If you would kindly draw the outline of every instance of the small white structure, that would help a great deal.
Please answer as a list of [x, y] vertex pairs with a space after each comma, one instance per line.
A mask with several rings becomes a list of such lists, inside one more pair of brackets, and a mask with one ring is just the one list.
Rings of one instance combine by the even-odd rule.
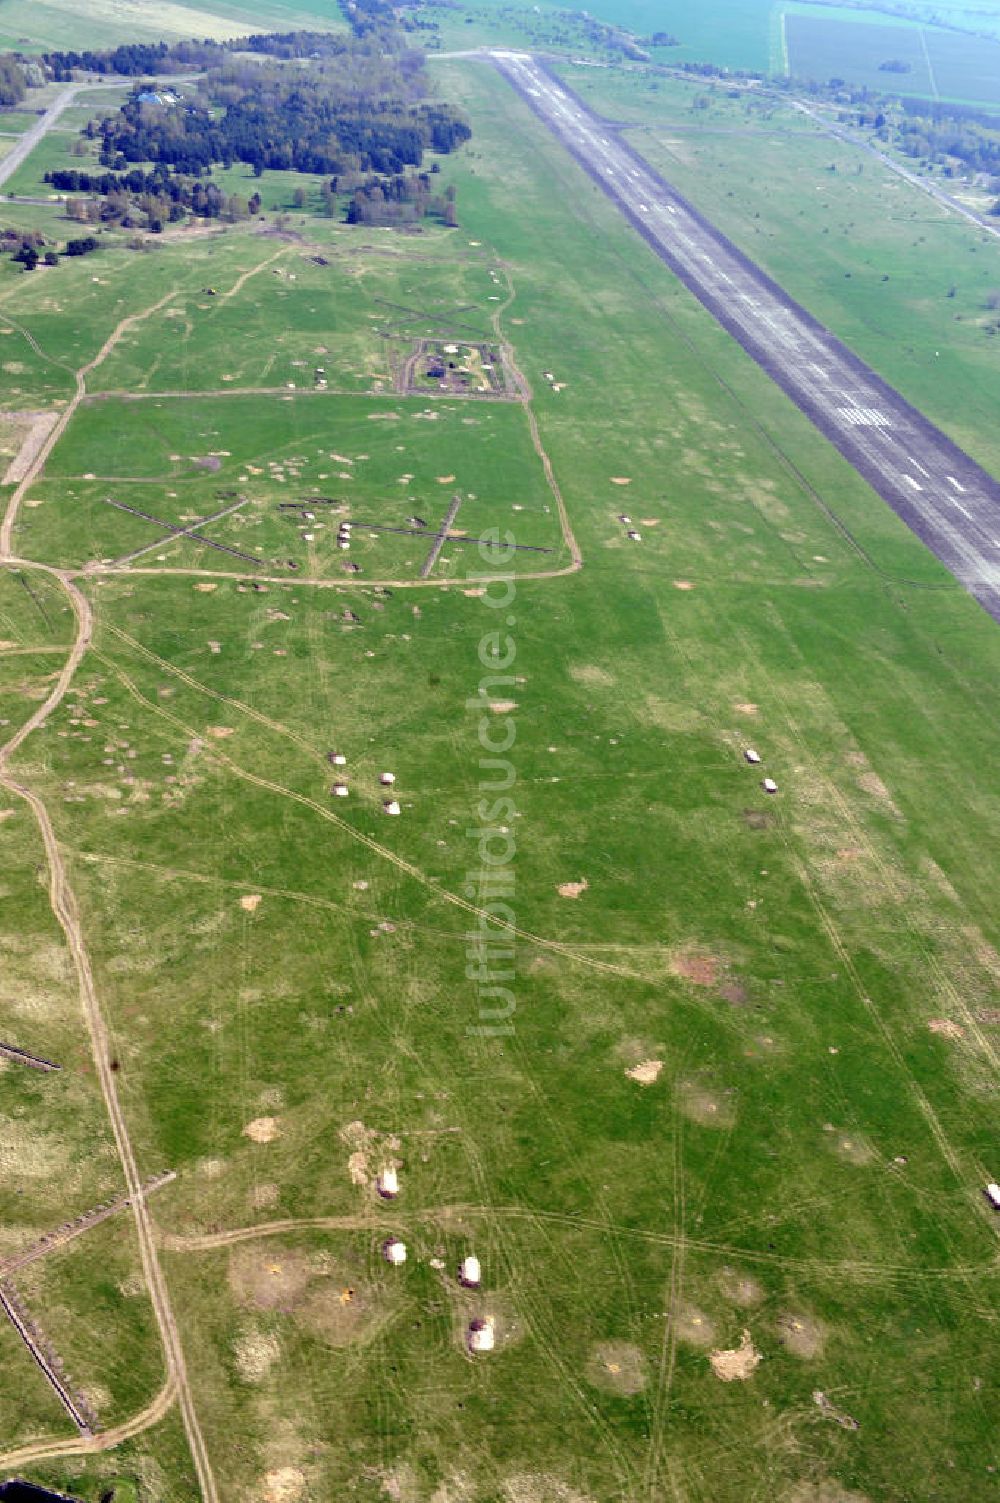
[[492, 1316], [487, 1318], [474, 1320], [469, 1327], [468, 1336], [468, 1343], [470, 1351], [474, 1353], [482, 1353], [492, 1351], [495, 1346], [495, 1326]]
[[335, 753], [332, 758], [333, 764], [337, 766], [345, 766], [347, 762], [346, 754]]
[[379, 779], [380, 783], [384, 786], [392, 786], [395, 781], [395, 774], [391, 772], [381, 772]]
[[350, 543], [348, 539], [342, 537], [338, 539], [338, 547], [341, 551], [345, 551], [349, 549]]
[[986, 1185], [984, 1193], [993, 1208], [1000, 1211], [1000, 1184], [992, 1182]]
[[401, 809], [398, 801], [394, 800], [384, 801], [384, 811], [387, 815], [394, 816], [400, 815]]
[[377, 1177], [376, 1185], [379, 1195], [387, 1199], [395, 1198], [400, 1193], [396, 1168], [390, 1165], [383, 1168]]
[[766, 793], [773, 794], [777, 792], [778, 790], [776, 782], [772, 779], [768, 777], [763, 779], [761, 786]]
[[630, 527], [632, 524], [632, 520], [630, 516], [626, 514], [620, 514], [619, 517], [620, 522], [626, 527]]
[[340, 797], [344, 797], [348, 796], [348, 786], [344, 783], [335, 783], [332, 790], [334, 796]]
[[760, 763], [761, 759], [759, 753], [752, 748], [747, 748], [743, 751], [746, 762], [752, 765], [756, 765]]
[[479, 1259], [473, 1255], [468, 1255], [463, 1260], [460, 1266], [459, 1275], [460, 1282], [467, 1287], [476, 1288], [481, 1284], [481, 1267]]
[[630, 529], [627, 534], [628, 539], [634, 542], [641, 541], [641, 535], [638, 531]]
[[404, 1243], [394, 1238], [390, 1238], [383, 1245], [383, 1254], [388, 1262], [396, 1267], [405, 1263], [407, 1258], [407, 1249]]

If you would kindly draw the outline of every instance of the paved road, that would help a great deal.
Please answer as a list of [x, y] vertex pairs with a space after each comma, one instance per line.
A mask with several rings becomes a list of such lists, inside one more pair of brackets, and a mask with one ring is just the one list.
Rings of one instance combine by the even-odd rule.
[[994, 618], [1000, 621], [1000, 484], [790, 298], [639, 157], [628, 144], [531, 55], [495, 50], [490, 59], [676, 274]]
[[65, 110], [70, 106], [78, 93], [88, 86], [81, 84], [71, 84], [60, 92], [43, 115], [39, 116], [37, 123], [22, 135], [13, 149], [0, 163], [0, 185], [6, 182], [22, 164], [41, 139], [56, 123]]

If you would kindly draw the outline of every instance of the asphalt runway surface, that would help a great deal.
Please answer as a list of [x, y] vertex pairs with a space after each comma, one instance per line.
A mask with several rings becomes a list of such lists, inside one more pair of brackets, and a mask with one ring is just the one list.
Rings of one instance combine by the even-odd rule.
[[558, 79], [531, 55], [494, 49], [488, 57], [678, 277], [996, 621], [1000, 621], [1000, 484], [832, 335], [716, 229]]

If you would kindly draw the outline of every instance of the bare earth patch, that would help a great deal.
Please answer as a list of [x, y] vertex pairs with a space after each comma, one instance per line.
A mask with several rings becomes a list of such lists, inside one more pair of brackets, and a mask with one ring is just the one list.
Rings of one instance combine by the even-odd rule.
[[232, 1250], [229, 1261], [228, 1281], [236, 1303], [243, 1308], [290, 1311], [301, 1303], [312, 1275], [307, 1256], [299, 1250], [269, 1243], [266, 1247], [242, 1245]]
[[56, 411], [42, 412], [25, 412], [4, 414], [5, 421], [15, 424], [15, 437], [20, 440], [18, 451], [10, 461], [3, 477], [3, 484], [16, 484], [23, 480], [37, 457], [59, 415]]
[[814, 1390], [812, 1396], [814, 1402], [824, 1415], [842, 1428], [847, 1430], [856, 1431], [861, 1428], [859, 1422], [852, 1416], [837, 1407], [822, 1390]]
[[670, 1315], [678, 1339], [690, 1345], [698, 1347], [709, 1347], [716, 1338], [715, 1330], [712, 1322], [705, 1313], [693, 1305], [685, 1302], [677, 1305]]
[[624, 1071], [626, 1076], [643, 1086], [651, 1085], [656, 1082], [664, 1066], [664, 1061], [655, 1059], [647, 1059]]
[[718, 983], [719, 962], [711, 953], [693, 948], [685, 948], [674, 953], [670, 960], [670, 970], [672, 974], [699, 986], [708, 987], [715, 987]]
[[964, 1036], [964, 1029], [953, 1020], [937, 1018], [928, 1020], [927, 1027], [929, 1031], [953, 1041], [960, 1041]]
[[558, 894], [563, 897], [576, 899], [589, 888], [589, 883], [585, 878], [579, 881], [562, 883], [557, 888]]
[[714, 1126], [728, 1129], [734, 1125], [736, 1117], [734, 1099], [696, 1082], [683, 1082], [679, 1089], [679, 1105], [684, 1114], [692, 1120], [702, 1125]]
[[745, 1329], [742, 1334], [740, 1346], [734, 1349], [716, 1349], [709, 1353], [709, 1361], [716, 1376], [723, 1382], [744, 1381], [751, 1377], [762, 1359], [761, 1354], [754, 1348], [749, 1331]]
[[244, 1383], [261, 1383], [268, 1375], [272, 1366], [280, 1359], [280, 1346], [277, 1338], [274, 1334], [255, 1331], [250, 1331], [238, 1337], [234, 1344], [234, 1356], [237, 1370]]
[[225, 739], [232, 735], [234, 731], [232, 727], [214, 726], [208, 728], [207, 734], [214, 739], [220, 740]]
[[626, 486], [631, 484], [631, 477], [626, 477], [616, 476], [610, 478], [611, 483], [617, 486]]
[[247, 912], [254, 913], [262, 900], [261, 895], [257, 894], [251, 894], [241, 897], [240, 902], [240, 907]]
[[602, 686], [611, 686], [615, 683], [613, 677], [607, 670], [595, 665], [580, 665], [569, 668], [570, 677], [577, 682]]
[[503, 1484], [502, 1493], [505, 1503], [592, 1503], [591, 1499], [570, 1487], [552, 1474], [523, 1473], [511, 1475]]
[[253, 1120], [244, 1126], [243, 1135], [248, 1136], [254, 1143], [268, 1143], [277, 1139], [280, 1135], [280, 1127], [278, 1119], [274, 1117], [262, 1117]]
[[759, 706], [752, 702], [736, 702], [733, 707], [736, 712], [745, 715], [757, 715]]
[[803, 1481], [793, 1485], [789, 1491], [782, 1495], [781, 1503], [870, 1503], [869, 1497], [861, 1492], [846, 1489], [838, 1482], [832, 1479], [822, 1479], [818, 1481]]
[[612, 1341], [597, 1344], [592, 1347], [586, 1367], [586, 1377], [591, 1384], [612, 1393], [629, 1396], [639, 1393], [645, 1387], [646, 1377], [644, 1360], [641, 1350], [636, 1346], [625, 1342]]
[[689, 591], [695, 588], [693, 582], [681, 579], [679, 580], [674, 580], [673, 584], [675, 588], [681, 591]]
[[763, 1299], [763, 1289], [757, 1280], [727, 1265], [720, 1272], [718, 1282], [724, 1296], [742, 1309], [753, 1307]]
[[786, 1311], [778, 1315], [777, 1324], [778, 1338], [782, 1346], [793, 1355], [806, 1360], [811, 1360], [821, 1355], [825, 1341], [826, 1334], [825, 1329], [821, 1323], [801, 1313]]
[[499, 700], [497, 701], [490, 701], [488, 707], [492, 713], [499, 714], [511, 712], [517, 708], [517, 702], [512, 700]]
[[286, 1466], [265, 1473], [263, 1495], [265, 1503], [294, 1503], [303, 1496], [306, 1484], [305, 1474], [298, 1467]]

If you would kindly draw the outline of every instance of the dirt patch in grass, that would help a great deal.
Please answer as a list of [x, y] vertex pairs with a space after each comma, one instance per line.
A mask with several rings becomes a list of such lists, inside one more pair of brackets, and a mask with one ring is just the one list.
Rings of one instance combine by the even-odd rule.
[[695, 587], [694, 583], [688, 580], [679, 579], [673, 581], [674, 588], [675, 588], [681, 591], [692, 591]]
[[712, 1322], [705, 1313], [692, 1304], [685, 1302], [677, 1305], [669, 1315], [678, 1339], [690, 1345], [698, 1347], [710, 1347], [716, 1338], [716, 1333]]
[[582, 893], [588, 890], [589, 886], [589, 882], [584, 878], [579, 881], [562, 883], [557, 888], [558, 894], [562, 897], [575, 899], [580, 897]]
[[626, 1076], [641, 1085], [646, 1086], [654, 1084], [658, 1079], [664, 1066], [664, 1061], [655, 1059], [646, 1059], [625, 1070]]
[[306, 1478], [301, 1469], [293, 1466], [285, 1466], [266, 1472], [263, 1481], [263, 1495], [264, 1503], [296, 1503], [305, 1494]]
[[642, 1391], [646, 1384], [645, 1360], [640, 1349], [632, 1344], [619, 1341], [609, 1341], [595, 1344], [591, 1349], [585, 1370], [588, 1382], [605, 1391], [619, 1395], [632, 1396]]
[[725, 1298], [741, 1308], [750, 1308], [760, 1303], [764, 1296], [764, 1292], [757, 1280], [727, 1265], [720, 1272], [718, 1279], [719, 1286]]
[[585, 684], [607, 687], [612, 686], [615, 681], [612, 675], [604, 669], [595, 665], [582, 665], [569, 668], [570, 676], [574, 681]]
[[834, 1151], [841, 1157], [857, 1166], [863, 1166], [871, 1163], [875, 1156], [874, 1151], [871, 1147], [862, 1137], [852, 1134], [838, 1134], [834, 1137], [833, 1144]]
[[213, 454], [206, 456], [192, 456], [192, 462], [197, 468], [205, 470], [212, 473], [217, 472], [221, 469], [222, 465], [221, 459]]
[[813, 1401], [821, 1411], [825, 1418], [830, 1419], [841, 1428], [851, 1431], [856, 1431], [861, 1428], [859, 1422], [851, 1415], [837, 1407], [822, 1390], [814, 1390], [812, 1395]]
[[626, 486], [631, 484], [631, 477], [615, 476], [610, 477], [610, 482], [617, 486]]
[[722, 983], [718, 989], [718, 995], [732, 1006], [737, 1007], [746, 1005], [749, 1000], [749, 992], [744, 983], [734, 979], [730, 979]]
[[499, 714], [511, 712], [517, 708], [517, 702], [512, 700], [499, 700], [497, 701], [490, 701], [488, 707], [492, 713]]
[[757, 715], [759, 707], [755, 702], [736, 702], [733, 707], [735, 712], [744, 715]]
[[887, 787], [877, 773], [870, 769], [860, 773], [856, 780], [859, 788], [882, 804], [896, 816], [900, 818], [901, 812], [892, 797]]
[[331, 1347], [339, 1348], [370, 1339], [393, 1313], [394, 1302], [388, 1302], [381, 1292], [353, 1272], [340, 1271], [337, 1277], [326, 1279], [312, 1287], [297, 1314], [302, 1324], [318, 1335]]
[[[18, 450], [10, 460], [3, 477], [3, 483], [9, 485], [19, 483], [28, 473], [60, 415], [55, 411], [40, 412], [22, 412], [2, 414], [2, 421], [14, 425], [14, 441]], [[4, 452], [11, 452], [8, 445]]]
[[719, 969], [719, 960], [709, 952], [693, 947], [686, 947], [673, 953], [670, 960], [670, 971], [674, 975], [701, 987], [714, 987], [718, 985]]
[[760, 830], [770, 828], [776, 823], [775, 816], [770, 812], [746, 808], [743, 812], [744, 823], [750, 828]]
[[818, 1358], [822, 1353], [827, 1333], [822, 1323], [800, 1312], [785, 1311], [779, 1315], [776, 1323], [779, 1342], [791, 1354], [806, 1360]]
[[794, 1484], [786, 1493], [782, 1494], [781, 1503], [870, 1503], [868, 1496], [857, 1491], [844, 1488], [840, 1483], [832, 1479], [822, 1479], [817, 1481], [807, 1480]]
[[592, 1499], [570, 1487], [552, 1474], [519, 1473], [507, 1478], [502, 1485], [502, 1497], [506, 1503], [593, 1503]]
[[928, 1020], [927, 1025], [928, 1031], [953, 1041], [960, 1041], [964, 1036], [965, 1030], [957, 1023], [949, 1019], [936, 1018]]
[[312, 1277], [312, 1270], [307, 1255], [302, 1251], [270, 1243], [265, 1249], [242, 1245], [230, 1252], [228, 1281], [236, 1303], [242, 1308], [291, 1311], [301, 1304]]
[[682, 1112], [691, 1120], [700, 1124], [728, 1129], [734, 1125], [736, 1117], [734, 1097], [695, 1081], [681, 1083], [679, 1087], [679, 1105]]
[[280, 1343], [274, 1334], [252, 1330], [240, 1335], [234, 1343], [234, 1359], [240, 1378], [247, 1383], [254, 1384], [262, 1382], [269, 1374], [271, 1369], [280, 1357]]
[[251, 1209], [259, 1211], [273, 1208], [277, 1205], [280, 1198], [280, 1190], [277, 1183], [257, 1183], [253, 1188], [250, 1198]]
[[243, 910], [251, 913], [255, 912], [262, 900], [261, 895], [257, 894], [249, 894], [240, 898], [240, 906]]
[[744, 1329], [739, 1347], [732, 1349], [716, 1349], [710, 1352], [709, 1359], [713, 1371], [720, 1380], [726, 1382], [747, 1380], [751, 1377], [762, 1359], [761, 1355], [753, 1345], [749, 1330]]
[[274, 1117], [262, 1117], [253, 1120], [245, 1125], [242, 1133], [256, 1143], [263, 1144], [269, 1143], [277, 1139], [281, 1134], [280, 1124], [278, 1119]]
[[226, 739], [235, 733], [233, 727], [213, 726], [207, 728], [207, 734], [212, 738], [218, 740]]

